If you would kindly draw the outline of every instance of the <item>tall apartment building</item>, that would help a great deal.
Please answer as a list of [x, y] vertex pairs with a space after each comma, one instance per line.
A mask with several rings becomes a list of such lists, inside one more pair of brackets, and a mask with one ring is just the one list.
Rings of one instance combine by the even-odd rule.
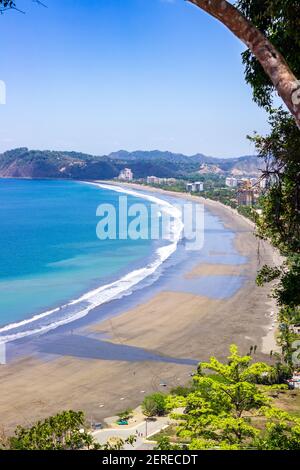
[[252, 206], [254, 203], [254, 191], [250, 189], [240, 189], [237, 194], [237, 197], [238, 205], [245, 206]]
[[133, 174], [132, 170], [128, 168], [124, 168], [120, 173], [119, 175], [119, 179], [125, 181], [132, 181], [133, 179]]
[[204, 190], [204, 183], [200, 182], [196, 182], [194, 183], [188, 183], [186, 186], [186, 190], [189, 192], [203, 192]]
[[233, 177], [227, 177], [225, 182], [226, 186], [231, 187], [237, 187], [238, 183], [237, 179]]

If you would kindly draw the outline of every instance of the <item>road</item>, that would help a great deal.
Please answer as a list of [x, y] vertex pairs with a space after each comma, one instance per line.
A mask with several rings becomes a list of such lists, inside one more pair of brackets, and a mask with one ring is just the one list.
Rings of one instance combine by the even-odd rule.
[[153, 434], [158, 432], [169, 425], [170, 421], [169, 417], [162, 417], [157, 419], [154, 421], [144, 421], [136, 425], [137, 426], [123, 428], [120, 426], [117, 428], [108, 428], [101, 430], [93, 432], [94, 438], [101, 444], [105, 444], [110, 438], [114, 437], [118, 437], [124, 440], [130, 436], [133, 435], [137, 437], [137, 441], [133, 446], [125, 444], [124, 450], [141, 450], [150, 449], [154, 446], [145, 442], [146, 434], [149, 436]]

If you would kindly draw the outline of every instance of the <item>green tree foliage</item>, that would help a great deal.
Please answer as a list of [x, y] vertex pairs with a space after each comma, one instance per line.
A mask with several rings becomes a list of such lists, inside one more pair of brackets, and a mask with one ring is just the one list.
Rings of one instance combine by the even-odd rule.
[[132, 408], [129, 408], [119, 413], [118, 416], [121, 420], [128, 420], [133, 417], [133, 412]]
[[175, 387], [170, 391], [171, 395], [173, 395], [185, 397], [190, 393], [196, 389], [195, 385], [194, 384], [190, 386], [179, 386]]
[[281, 267], [272, 268], [267, 266], [263, 267], [257, 278], [258, 285], [278, 279], [273, 294], [280, 308], [279, 314], [280, 328], [279, 340], [282, 347], [283, 359], [292, 367], [293, 342], [296, 338], [291, 333], [290, 326], [299, 321], [300, 313], [300, 179], [300, 133], [291, 116], [283, 110], [278, 110], [270, 113], [270, 133], [267, 137], [255, 136], [253, 139], [260, 155], [265, 159], [266, 165], [264, 176], [269, 182], [270, 187], [261, 201], [263, 211], [262, 215], [258, 220], [257, 230], [260, 237], [270, 240], [274, 246], [278, 248], [286, 260]]
[[[179, 396], [175, 397], [171, 395], [168, 399], [168, 404], [172, 409], [183, 405], [185, 409], [184, 414], [173, 414], [179, 420], [178, 435], [186, 444], [189, 449], [225, 449], [270, 448], [279, 449], [300, 448], [300, 440], [299, 429], [300, 421], [279, 410], [272, 406], [271, 400], [267, 395], [266, 391], [274, 388], [256, 384], [264, 377], [271, 377], [273, 373], [273, 368], [263, 363], [252, 363], [251, 356], [239, 356], [237, 347], [233, 345], [230, 349], [230, 354], [226, 365], [212, 357], [209, 362], [200, 364], [197, 373], [194, 377], [196, 389], [185, 397]], [[159, 440], [158, 448], [162, 449], [164, 445], [169, 449], [172, 445], [169, 439]], [[260, 428], [256, 424], [256, 419], [260, 419]], [[284, 436], [284, 440], [280, 442], [279, 436]], [[263, 422], [264, 428], [260, 429]]]
[[233, 208], [237, 208], [236, 191], [237, 190], [226, 188], [220, 188], [216, 187], [216, 188], [209, 189], [205, 189], [205, 191], [201, 193], [200, 192], [200, 196], [210, 199], [218, 201], [225, 205], [227, 205]]
[[[239, 9], [271, 42], [276, 48], [283, 55], [291, 69], [296, 76], [300, 76], [300, 5], [299, 0], [239, 0], [235, 3]], [[252, 86], [254, 99], [260, 105], [270, 110], [273, 100], [273, 95], [275, 90], [273, 85], [260, 64], [251, 51], [248, 50], [243, 53], [243, 62], [245, 65], [245, 73], [246, 81]]]
[[[261, 202], [263, 213], [258, 222], [258, 236], [270, 240], [286, 258], [285, 263], [279, 268], [274, 269], [264, 266], [257, 279], [258, 284], [278, 280], [273, 293], [280, 307], [279, 320], [281, 325], [279, 339], [281, 344], [284, 361], [292, 367], [291, 363], [293, 338], [290, 326], [299, 320], [300, 298], [300, 144], [300, 132], [292, 116], [282, 108], [272, 109], [275, 88], [259, 63], [248, 49], [243, 55], [243, 60], [245, 67], [246, 80], [252, 87], [254, 100], [268, 111], [269, 115], [270, 133], [266, 136], [255, 135], [251, 138], [254, 142], [259, 155], [265, 162], [265, 169], [262, 176], [268, 181], [268, 190]], [[285, 58], [295, 75], [300, 77], [300, 4], [298, 0], [238, 0], [237, 5], [240, 10], [259, 30], [263, 32]]]
[[18, 426], [13, 437], [10, 438], [0, 439], [3, 448], [13, 450], [78, 450], [82, 449], [97, 450], [122, 450], [126, 443], [133, 446], [136, 440], [136, 436], [130, 436], [125, 440], [117, 437], [109, 439], [108, 442], [103, 445], [98, 444], [85, 426], [85, 417], [83, 411], [76, 412], [71, 410], [63, 412], [39, 422], [29, 428]]
[[6, 9], [10, 9], [15, 7], [15, 2], [12, 0], [0, 0], [0, 12], [2, 12], [6, 10]]
[[133, 446], [136, 441], [136, 436], [129, 436], [129, 437], [125, 439], [125, 440], [118, 437], [113, 437], [108, 440], [107, 443], [101, 446], [99, 444], [96, 448], [96, 450], [115, 451], [119, 451], [124, 449], [125, 444], [129, 444], [129, 445]]
[[162, 436], [158, 439], [157, 444], [154, 449], [155, 450], [182, 450], [182, 446], [172, 444], [169, 437], [167, 436]]
[[269, 184], [269, 190], [263, 199], [263, 206], [264, 212], [259, 224], [259, 234], [264, 237], [270, 238], [272, 242], [283, 254], [296, 253], [300, 254], [300, 133], [293, 119], [287, 112], [280, 109], [281, 110], [271, 112], [269, 121], [271, 132], [265, 137], [256, 135], [252, 139], [255, 143], [260, 156], [266, 161], [266, 168], [263, 175], [267, 180]]
[[250, 219], [252, 222], [256, 223], [258, 220], [259, 219], [258, 214], [256, 211], [256, 210], [249, 206], [238, 206], [237, 209], [239, 213], [245, 217]]
[[92, 436], [85, 430], [85, 420], [83, 412], [70, 411], [65, 411], [54, 416], [38, 422], [30, 428], [18, 427], [15, 432], [15, 436], [10, 439], [10, 448], [17, 450], [69, 450], [80, 449], [84, 447], [90, 448], [94, 443]]
[[266, 416], [268, 420], [266, 424], [266, 430], [255, 438], [253, 443], [256, 449], [261, 450], [300, 450], [300, 420], [292, 417], [287, 413], [280, 410], [271, 409], [266, 411]]
[[166, 395], [158, 392], [150, 395], [146, 396], [142, 404], [142, 409], [143, 413], [145, 416], [150, 418], [156, 416], [161, 416], [165, 415], [166, 411]]

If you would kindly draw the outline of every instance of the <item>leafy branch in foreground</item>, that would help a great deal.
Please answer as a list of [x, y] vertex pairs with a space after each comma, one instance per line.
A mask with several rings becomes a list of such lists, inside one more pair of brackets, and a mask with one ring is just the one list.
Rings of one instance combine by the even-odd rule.
[[[300, 63], [298, 59], [300, 54], [300, 4], [298, 0], [237, 0], [236, 4], [238, 8], [245, 16], [250, 21], [264, 34], [284, 57], [296, 76], [300, 77]], [[271, 110], [276, 88], [251, 50], [247, 49], [242, 55], [245, 68], [245, 74], [246, 82], [250, 84], [253, 90], [253, 95], [254, 101], [267, 110]]]
[[[280, 51], [275, 45], [269, 32], [273, 28], [273, 30], [282, 18], [284, 12], [292, 1], [264, 0], [263, 2], [260, 0], [243, 1], [237, 2], [235, 7], [231, 2], [224, 0], [188, 0], [221, 22], [238, 38], [247, 46], [251, 59], [252, 55], [260, 65], [264, 75], [268, 78], [271, 90], [276, 90], [294, 118], [295, 122], [300, 130], [300, 84], [295, 75], [296, 71], [291, 68]], [[272, 14], [275, 8], [271, 12], [260, 3], [269, 3], [273, 4], [280, 3], [280, 8], [277, 9], [275, 15]], [[298, 0], [294, 0], [295, 12], [295, 16], [299, 15], [299, 4]], [[270, 21], [267, 27], [263, 27], [268, 17], [268, 13], [270, 17]], [[295, 22], [292, 28], [299, 29], [299, 23]], [[287, 21], [283, 21], [283, 26], [287, 29]], [[259, 22], [260, 17], [263, 17], [263, 21]], [[252, 8], [246, 6], [250, 3]], [[284, 32], [288, 32], [285, 28]]]
[[[300, 139], [299, 128], [290, 114], [281, 108], [273, 110], [273, 104], [276, 88], [250, 48], [243, 53], [246, 81], [251, 85], [253, 93], [253, 99], [269, 113], [270, 133], [265, 136], [255, 135], [250, 139], [254, 142], [259, 156], [265, 161], [265, 169], [262, 176], [268, 182], [268, 188], [265, 195], [260, 199], [262, 214], [257, 221], [258, 234], [261, 238], [270, 240], [286, 259], [282, 266], [275, 268], [264, 266], [257, 278], [258, 285], [277, 280], [273, 293], [279, 307], [279, 319], [280, 327], [279, 340], [282, 350], [282, 356], [285, 363], [282, 367], [288, 366], [291, 370], [297, 366], [292, 362], [293, 346], [293, 325], [299, 321], [300, 301]], [[237, 0], [236, 5], [245, 17], [267, 37], [276, 48], [285, 58], [288, 64], [296, 75], [300, 76], [300, 64], [299, 60], [300, 46], [300, 5], [298, 0]]]
[[12, 9], [16, 7], [15, 2], [12, 0], [0, 0], [0, 13], [4, 12], [5, 10]]

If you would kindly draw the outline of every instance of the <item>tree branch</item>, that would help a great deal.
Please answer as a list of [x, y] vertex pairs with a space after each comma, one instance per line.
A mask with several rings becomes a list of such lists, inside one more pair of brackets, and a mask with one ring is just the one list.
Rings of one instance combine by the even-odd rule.
[[225, 0], [186, 0], [192, 3], [220, 21], [251, 50], [262, 66], [265, 72], [269, 77], [278, 93], [294, 117], [297, 124], [300, 130], [300, 82], [290, 69], [284, 58], [267, 38], [250, 22], [240, 13], [238, 9]]

